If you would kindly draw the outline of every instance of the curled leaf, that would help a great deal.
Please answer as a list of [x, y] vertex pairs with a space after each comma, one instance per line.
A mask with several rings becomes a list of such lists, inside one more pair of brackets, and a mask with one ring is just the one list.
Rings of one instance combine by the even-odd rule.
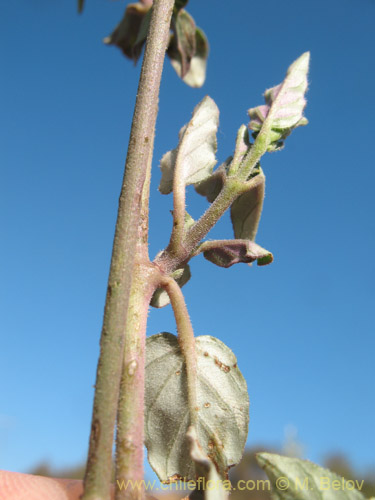
[[109, 37], [107, 37], [103, 40], [106, 45], [114, 45], [121, 49], [124, 55], [136, 63], [141, 55], [142, 49], [146, 39], [151, 18], [151, 14], [152, 10], [150, 5], [138, 2], [127, 5], [123, 19], [121, 21]]
[[246, 125], [242, 125], [238, 131], [237, 135], [236, 144], [234, 155], [227, 158], [224, 163], [219, 166], [209, 177], [195, 185], [195, 189], [197, 193], [205, 197], [211, 203], [216, 199], [223, 187], [226, 176], [229, 171], [233, 173], [238, 170], [242, 160], [250, 147], [249, 136]]
[[235, 239], [241, 239], [255, 241], [255, 239], [262, 211], [263, 205], [265, 186], [265, 177], [261, 168], [259, 167], [256, 177], [258, 181], [252, 189], [240, 195], [233, 203], [231, 207], [231, 219], [234, 231]]
[[[150, 303], [151, 307], [160, 308], [164, 307], [170, 303], [169, 297], [166, 291], [162, 288], [158, 288], [154, 293], [151, 299]], [[187, 263], [183, 268], [179, 268], [172, 273], [172, 276], [176, 281], [181, 288], [189, 281], [191, 277], [190, 267]]]
[[211, 203], [214, 201], [221, 191], [224, 184], [224, 180], [230, 164], [232, 160], [232, 155], [208, 177], [194, 186], [197, 193], [205, 197]]
[[257, 260], [258, 264], [262, 266], [269, 264], [273, 261], [273, 254], [251, 241], [238, 239], [236, 240], [224, 240], [210, 241], [206, 242], [201, 245], [204, 257], [211, 262], [221, 267], [228, 268], [237, 263], [244, 263], [249, 264]]
[[[162, 481], [171, 481], [180, 479], [192, 480], [196, 478], [194, 461], [190, 455], [186, 434], [190, 425], [191, 418], [189, 411], [185, 362], [176, 337], [168, 332], [148, 337], [146, 344], [145, 441], [151, 466]], [[246, 383], [237, 366], [237, 361], [232, 351], [219, 340], [210, 336], [196, 337], [197, 372], [197, 414], [196, 433], [202, 451], [213, 462], [220, 477], [225, 478], [229, 468], [240, 461], [246, 440], [247, 434], [249, 404]]]
[[[194, 46], [194, 52], [190, 51], [182, 51], [180, 45], [178, 36], [174, 33], [171, 37], [167, 53], [171, 61], [173, 67], [180, 78], [187, 84], [192, 87], [201, 87], [204, 83], [206, 76], [207, 59], [209, 52], [209, 46], [207, 38], [203, 31], [200, 28], [196, 27], [194, 37], [194, 45], [192, 45], [192, 29], [189, 30], [190, 36], [190, 47]], [[188, 54], [190, 58], [187, 58]]]
[[265, 471], [271, 482], [273, 489], [273, 497], [277, 500], [364, 500], [365, 498], [356, 488], [360, 489], [363, 485], [363, 481], [348, 481], [341, 477], [309, 461], [267, 453], [259, 453], [256, 457], [259, 464]]
[[249, 128], [254, 131], [255, 138], [265, 125], [267, 126], [267, 133], [269, 145], [267, 151], [273, 151], [282, 147], [284, 140], [291, 132], [295, 128], [302, 125], [306, 125], [307, 121], [303, 114], [304, 109], [306, 105], [305, 93], [308, 85], [307, 78], [309, 66], [310, 53], [306, 52], [301, 56], [289, 67], [285, 80], [280, 84], [266, 91], [264, 95], [266, 104], [253, 108], [248, 111], [251, 120], [249, 124]]
[[215, 103], [210, 97], [207, 96], [195, 107], [191, 121], [181, 129], [179, 133], [179, 143], [177, 148], [166, 153], [163, 157], [160, 163], [162, 174], [159, 190], [163, 194], [167, 194], [171, 192], [173, 188], [174, 175], [177, 168], [180, 173], [180, 182], [186, 185], [197, 183], [209, 177], [216, 162], [216, 134], [218, 126], [219, 116], [219, 111]]

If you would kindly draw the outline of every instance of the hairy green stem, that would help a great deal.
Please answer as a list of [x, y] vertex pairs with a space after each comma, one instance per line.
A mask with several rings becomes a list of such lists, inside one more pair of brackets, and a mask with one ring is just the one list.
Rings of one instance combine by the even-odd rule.
[[191, 420], [190, 425], [196, 424], [198, 407], [197, 396], [197, 362], [196, 358], [194, 333], [181, 288], [173, 278], [166, 277], [162, 280], [161, 284], [168, 294], [172, 305], [177, 327], [179, 344], [186, 363], [187, 380], [188, 390], [188, 402]]
[[119, 201], [119, 205], [108, 284], [101, 340], [101, 351], [98, 365], [88, 459], [84, 483], [83, 500], [108, 500], [110, 496], [113, 438], [117, 407], [122, 366], [125, 329], [128, 318], [128, 309], [130, 292], [134, 270], [134, 260], [138, 242], [142, 192], [152, 152], [152, 140], [157, 115], [159, 90], [162, 71], [169, 35], [170, 22], [174, 4], [174, 0], [155, 0], [148, 38], [145, 51], [131, 131], [123, 183]]

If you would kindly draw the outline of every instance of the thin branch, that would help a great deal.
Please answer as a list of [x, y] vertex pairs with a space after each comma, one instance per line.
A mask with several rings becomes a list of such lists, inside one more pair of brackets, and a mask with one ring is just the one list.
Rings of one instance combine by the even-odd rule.
[[136, 101], [129, 144], [122, 190], [121, 190], [108, 285], [101, 340], [101, 352], [98, 366], [88, 460], [84, 483], [85, 489], [82, 500], [108, 500], [110, 495], [113, 437], [116, 415], [123, 356], [123, 348], [127, 318], [130, 292], [134, 267], [134, 261], [139, 233], [140, 213], [140, 202], [151, 154], [152, 136], [155, 127], [158, 105], [158, 97], [163, 64], [169, 36], [170, 21], [174, 4], [174, 0], [155, 0]]
[[165, 277], [161, 284], [168, 294], [172, 305], [177, 327], [179, 344], [185, 360], [186, 366], [188, 390], [188, 402], [191, 420], [190, 425], [196, 424], [198, 406], [197, 397], [197, 363], [196, 358], [194, 333], [181, 288], [173, 278]]
[[185, 179], [182, 173], [183, 162], [179, 158], [179, 152], [177, 152], [176, 163], [173, 181], [173, 227], [169, 246], [174, 253], [178, 253], [179, 250], [184, 238], [185, 230], [186, 190]]

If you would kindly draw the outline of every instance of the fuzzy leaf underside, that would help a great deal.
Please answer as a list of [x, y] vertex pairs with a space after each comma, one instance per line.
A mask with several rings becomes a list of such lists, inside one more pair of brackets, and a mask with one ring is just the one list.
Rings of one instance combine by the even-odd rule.
[[263, 205], [265, 186], [265, 177], [261, 168], [258, 176], [261, 176], [262, 180], [256, 187], [240, 195], [232, 204], [230, 212], [235, 238], [255, 241], [255, 239], [261, 216]]
[[195, 465], [196, 475], [199, 478], [206, 478], [206, 484], [214, 485], [212, 487], [208, 488], [204, 491], [197, 489], [188, 496], [192, 500], [198, 500], [202, 499], [207, 500], [227, 500], [229, 497], [228, 492], [224, 487], [223, 482], [218, 473], [213, 462], [203, 451], [198, 440], [196, 429], [194, 427], [190, 427], [186, 435], [190, 445], [190, 455]]
[[[160, 308], [164, 307], [170, 303], [169, 297], [166, 291], [162, 288], [158, 288], [154, 293], [151, 299], [150, 303], [151, 307]], [[187, 264], [182, 268], [178, 269], [172, 273], [172, 276], [176, 281], [181, 288], [190, 280], [191, 276], [190, 266]]]
[[245, 240], [237, 239], [235, 240], [219, 240], [216, 242], [208, 242], [209, 248], [203, 251], [203, 254], [206, 259], [220, 267], [228, 268], [235, 264], [242, 263], [250, 264], [255, 261], [261, 266], [269, 264], [273, 261], [272, 253], [266, 250], [250, 240]]
[[282, 83], [274, 87], [267, 90], [264, 95], [266, 103], [255, 108], [251, 108], [248, 112], [251, 120], [249, 124], [249, 128], [254, 131], [254, 137], [256, 137], [266, 123], [269, 128], [268, 134], [269, 142], [268, 151], [273, 151], [282, 147], [284, 139], [291, 133], [293, 129], [299, 126], [307, 124], [307, 119], [302, 115], [306, 104], [305, 94], [308, 85], [307, 78], [310, 55], [308, 51], [301, 56], [289, 67], [286, 77]]
[[[343, 482], [343, 478], [309, 461], [267, 453], [261, 453], [257, 455], [257, 460], [259, 464], [265, 471], [271, 482], [273, 489], [273, 498], [276, 500], [364, 500], [365, 498], [357, 489], [351, 489], [352, 484]], [[333, 488], [333, 484], [338, 485], [337, 489]], [[345, 486], [340, 488], [340, 484]], [[287, 488], [281, 487], [287, 485]]]
[[166, 153], [161, 160], [160, 165], [162, 176], [159, 189], [162, 194], [168, 194], [172, 191], [175, 171], [178, 169], [180, 173], [180, 182], [186, 185], [198, 183], [210, 176], [212, 172], [213, 167], [216, 163], [216, 135], [219, 119], [219, 111], [215, 103], [210, 97], [207, 96], [195, 107], [191, 121], [181, 129], [179, 133], [179, 144], [177, 148]]
[[[189, 452], [186, 434], [190, 424], [185, 363], [176, 337], [168, 332], [148, 337], [146, 345], [145, 442], [148, 451], [148, 460], [162, 482], [181, 479], [189, 480], [195, 479], [195, 467]], [[237, 361], [232, 351], [219, 340], [210, 336], [196, 337], [198, 419], [196, 428], [198, 440], [203, 451], [213, 462], [221, 477], [225, 477], [229, 468], [238, 463], [241, 459], [247, 435], [249, 403], [246, 383], [237, 366]]]

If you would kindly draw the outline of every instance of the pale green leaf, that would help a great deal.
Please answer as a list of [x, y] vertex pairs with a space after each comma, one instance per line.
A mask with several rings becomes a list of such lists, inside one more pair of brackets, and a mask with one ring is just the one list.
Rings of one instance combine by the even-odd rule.
[[256, 187], [240, 195], [233, 203], [231, 207], [231, 217], [235, 238], [255, 241], [255, 239], [262, 211], [263, 205], [265, 186], [265, 177], [261, 168], [259, 168], [259, 172], [257, 175], [261, 181]]
[[181, 177], [178, 181], [187, 185], [194, 184], [203, 180], [211, 175], [213, 167], [216, 163], [216, 134], [218, 126], [219, 116], [219, 111], [215, 103], [210, 97], [207, 96], [195, 107], [191, 121], [181, 129], [179, 133], [179, 144], [177, 148], [166, 153], [163, 157], [160, 164], [162, 175], [159, 189], [162, 194], [167, 194], [171, 192], [173, 188], [173, 181], [175, 170], [179, 170]]
[[273, 497], [277, 500], [364, 500], [365, 497], [358, 490], [364, 485], [362, 480], [357, 481], [347, 480], [309, 461], [267, 453], [261, 453], [257, 455], [257, 460], [260, 466], [264, 469], [270, 480], [273, 488]]
[[[185, 362], [176, 337], [168, 332], [148, 337], [146, 347], [145, 435], [149, 462], [161, 480], [166, 481], [180, 478], [195, 479], [195, 467], [188, 450], [186, 434], [190, 425]], [[242, 456], [247, 435], [249, 404], [246, 383], [237, 366], [237, 361], [232, 351], [219, 340], [210, 336], [196, 337], [197, 371], [197, 385], [198, 415], [196, 428], [198, 440], [203, 451], [213, 462], [221, 477], [225, 477], [229, 468], [239, 462]]]
[[[151, 307], [160, 308], [164, 307], [170, 303], [169, 297], [166, 291], [162, 288], [158, 288], [154, 293], [150, 302]], [[190, 267], [187, 263], [183, 268], [180, 268], [174, 271], [171, 276], [174, 278], [181, 288], [189, 281], [191, 277]]]
[[255, 137], [266, 125], [268, 132], [268, 150], [272, 151], [280, 148], [284, 139], [291, 133], [293, 129], [299, 126], [307, 124], [307, 119], [302, 115], [306, 104], [305, 94], [308, 86], [307, 77], [309, 67], [310, 53], [306, 52], [301, 56], [289, 67], [285, 80], [280, 84], [266, 91], [264, 95], [266, 104], [253, 108], [248, 111], [251, 120], [248, 127], [253, 130]]

